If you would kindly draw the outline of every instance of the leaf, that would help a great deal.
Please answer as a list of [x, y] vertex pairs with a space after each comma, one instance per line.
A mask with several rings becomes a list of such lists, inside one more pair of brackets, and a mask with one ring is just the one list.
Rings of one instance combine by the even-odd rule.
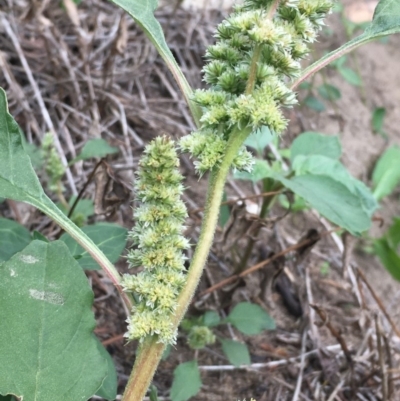
[[296, 158], [292, 166], [298, 176], [309, 174], [326, 176], [344, 185], [351, 193], [359, 198], [364, 211], [371, 217], [373, 213], [378, 207], [378, 205], [370, 190], [365, 185], [365, 184], [351, 176], [351, 175], [347, 170], [339, 161], [320, 155], [312, 155], [308, 156], [300, 155], [296, 157]]
[[400, 2], [397, 0], [380, 0], [375, 10], [372, 22], [367, 27], [363, 34], [351, 40], [340, 47], [329, 53], [305, 69], [292, 85], [292, 89], [297, 87], [302, 82], [310, 77], [314, 73], [338, 58], [348, 53], [358, 47], [362, 45], [384, 36], [400, 32]]
[[398, 217], [393, 219], [393, 223], [392, 224], [386, 233], [385, 237], [386, 236], [391, 247], [396, 250], [398, 247], [400, 243], [400, 217], [399, 219]]
[[92, 139], [87, 141], [83, 147], [79, 155], [69, 163], [72, 164], [80, 160], [84, 160], [92, 158], [102, 158], [110, 154], [118, 153], [119, 149], [117, 147], [113, 147], [108, 144], [108, 142], [101, 138]]
[[[87, 219], [95, 213], [93, 201], [89, 199], [80, 199], [77, 204], [70, 218], [74, 223], [81, 227], [87, 222]], [[61, 211], [67, 216], [69, 212], [61, 202], [58, 206]], [[75, 202], [76, 196], [73, 196], [69, 199], [69, 203], [70, 209]]]
[[0, 87], [0, 197], [8, 198], [19, 201], [24, 201], [29, 203], [45, 196], [38, 179], [32, 167], [30, 158], [24, 150], [20, 128], [12, 117], [8, 112], [8, 107], [5, 91]]
[[392, 34], [400, 31], [400, 4], [398, 0], [380, 0], [378, 4], [375, 9], [372, 23], [368, 26], [365, 32], [366, 35], [371, 36], [383, 35]]
[[386, 114], [386, 109], [383, 107], [377, 107], [379, 108], [375, 108], [375, 109], [372, 116], [372, 128], [374, 133], [378, 133], [379, 134], [384, 135], [383, 128], [384, 119]]
[[255, 163], [251, 172], [242, 171], [238, 171], [234, 173], [234, 179], [245, 180], [256, 182], [271, 176], [272, 170], [270, 166], [267, 161], [259, 159], [255, 159]]
[[304, 103], [306, 106], [318, 112], [322, 112], [325, 111], [326, 108], [324, 104], [317, 98], [314, 96], [310, 95], [305, 98]]
[[379, 200], [391, 194], [396, 187], [400, 182], [400, 146], [392, 146], [385, 151], [378, 160], [372, 174], [372, 179], [374, 186], [373, 196], [378, 200]]
[[327, 99], [325, 100], [335, 101], [341, 98], [341, 93], [338, 88], [332, 85], [328, 84], [323, 84], [318, 88], [318, 92], [322, 98]]
[[112, 358], [106, 349], [96, 337], [98, 349], [103, 358], [107, 361], [107, 373], [105, 378], [99, 390], [97, 390], [96, 395], [104, 399], [109, 400], [115, 400], [117, 395], [117, 387], [118, 383], [117, 378], [117, 374], [113, 359]]
[[5, 261], [12, 257], [16, 253], [22, 250], [25, 246], [29, 244], [32, 240], [31, 235], [27, 229], [15, 221], [3, 218], [0, 217], [0, 262]]
[[174, 377], [171, 389], [171, 393], [170, 396], [173, 401], [185, 401], [194, 396], [198, 393], [201, 387], [202, 383], [198, 367], [197, 360], [190, 361], [180, 364], [175, 368], [174, 373]]
[[270, 130], [267, 126], [264, 126], [259, 129], [251, 133], [247, 138], [244, 143], [244, 145], [248, 146], [256, 150], [259, 156], [262, 156], [265, 148], [268, 144], [272, 142], [274, 136]]
[[175, 60], [166, 42], [161, 26], [155, 17], [153, 12], [157, 9], [158, 0], [110, 0], [124, 10], [134, 19], [154, 45], [180, 87], [195, 118], [198, 121], [201, 115], [200, 109], [195, 103], [190, 100], [190, 96], [192, 91], [184, 75]]
[[230, 313], [225, 321], [230, 323], [243, 333], [249, 335], [253, 335], [261, 333], [264, 329], [271, 330], [275, 329], [275, 323], [273, 319], [258, 305], [247, 302], [243, 302], [236, 305]]
[[313, 175], [309, 174], [291, 178], [290, 180], [276, 175], [274, 178], [280, 181], [286, 187], [305, 199], [308, 203], [320, 213], [334, 223], [355, 235], [359, 235], [364, 231], [368, 230], [371, 225], [371, 219], [370, 214], [364, 210], [363, 199], [358, 195], [353, 193], [343, 184], [330, 177], [322, 175]]
[[222, 346], [223, 351], [226, 356], [231, 364], [237, 367], [243, 365], [249, 365], [251, 362], [249, 351], [247, 345], [237, 341], [230, 340], [220, 339]]
[[346, 81], [352, 85], [357, 86], [361, 86], [362, 82], [361, 78], [357, 72], [356, 72], [352, 69], [348, 67], [341, 67], [340, 69], [339, 67], [339, 72]]
[[33, 241], [22, 251], [0, 266], [0, 319], [2, 326], [0, 333], [0, 360], [4, 363], [0, 364], [0, 394], [15, 394], [27, 401], [44, 401], [59, 400], [68, 401], [85, 400], [94, 395], [101, 385], [107, 372], [107, 362], [99, 351], [97, 341], [93, 334], [95, 319], [92, 311], [93, 293], [82, 270], [61, 241], [46, 243], [42, 241]]
[[[103, 222], [92, 225], [83, 227], [82, 226], [82, 231], [93, 241], [108, 258], [113, 264], [117, 261], [125, 248], [126, 243], [127, 231], [124, 227], [114, 224]], [[82, 257], [77, 260], [77, 261], [82, 268], [86, 270], [98, 270], [100, 267], [84, 249], [68, 234], [64, 233], [60, 239], [62, 241], [67, 245], [72, 255], [76, 256], [81, 255]]]
[[396, 250], [391, 247], [386, 238], [381, 238], [374, 241], [374, 250], [383, 265], [396, 280], [400, 281], [400, 257], [396, 251]]
[[0, 401], [14, 401], [14, 399], [12, 395], [8, 395], [4, 396], [0, 395]]
[[292, 143], [291, 148], [291, 157], [292, 164], [298, 155], [302, 155], [306, 156], [311, 155], [322, 155], [328, 157], [332, 159], [339, 159], [341, 155], [342, 151], [340, 142], [337, 136], [326, 135], [316, 132], [304, 132], [297, 137]]
[[203, 316], [202, 319], [203, 326], [204, 325], [208, 327], [214, 327], [220, 324], [221, 318], [220, 320], [219, 314], [215, 311], [206, 311]]

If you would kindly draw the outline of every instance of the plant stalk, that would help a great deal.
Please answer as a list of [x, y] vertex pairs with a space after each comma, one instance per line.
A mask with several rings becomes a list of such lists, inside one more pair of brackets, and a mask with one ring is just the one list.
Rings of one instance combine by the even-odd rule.
[[[210, 179], [205, 211], [199, 239], [188, 273], [186, 283], [178, 299], [178, 305], [174, 315], [171, 318], [176, 329], [185, 314], [193, 297], [201, 277], [213, 240], [218, 221], [220, 206], [222, 200], [223, 192], [228, 173], [233, 161], [244, 141], [251, 131], [251, 129], [247, 128], [241, 131], [236, 131], [231, 134], [231, 138], [228, 142], [227, 151], [220, 165], [212, 171]], [[127, 386], [122, 401], [139, 401], [143, 399], [150, 384], [162, 355], [165, 345], [157, 343], [157, 338], [150, 337], [141, 345]]]

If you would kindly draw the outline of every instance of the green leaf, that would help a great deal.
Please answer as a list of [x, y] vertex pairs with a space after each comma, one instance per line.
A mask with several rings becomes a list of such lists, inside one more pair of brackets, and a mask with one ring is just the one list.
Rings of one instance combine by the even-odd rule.
[[[91, 239], [108, 258], [113, 264], [117, 261], [125, 248], [126, 243], [127, 231], [124, 227], [114, 224], [103, 222], [92, 225], [83, 227], [82, 226], [82, 231]], [[98, 270], [99, 266], [85, 250], [68, 234], [64, 233], [59, 240], [64, 241], [73, 256], [82, 255], [77, 261], [82, 268], [86, 270]]]
[[119, 149], [117, 147], [113, 147], [108, 144], [108, 142], [101, 138], [92, 139], [87, 141], [83, 147], [79, 155], [69, 163], [72, 164], [80, 160], [84, 160], [92, 158], [102, 158], [110, 154], [118, 153]]
[[255, 159], [255, 163], [251, 172], [242, 171], [238, 171], [234, 173], [234, 179], [245, 180], [256, 182], [271, 176], [272, 170], [270, 166], [267, 161], [259, 159]]
[[322, 112], [325, 111], [326, 108], [324, 104], [317, 98], [314, 96], [310, 95], [305, 98], [304, 103], [309, 108], [318, 112]]
[[291, 155], [290, 157], [293, 164], [296, 157], [300, 155], [308, 156], [311, 155], [322, 155], [328, 157], [332, 159], [339, 159], [341, 155], [342, 151], [340, 142], [337, 136], [326, 135], [316, 132], [304, 132], [297, 137], [292, 143], [291, 148]]
[[220, 339], [222, 346], [223, 351], [226, 356], [231, 364], [237, 367], [243, 365], [249, 365], [251, 362], [249, 351], [247, 345], [237, 341], [230, 340]]
[[400, 281], [400, 257], [396, 251], [396, 250], [391, 247], [386, 238], [381, 238], [374, 241], [374, 250], [377, 255], [384, 266], [389, 272], [396, 280]]
[[357, 193], [353, 193], [343, 184], [328, 176], [307, 174], [287, 179], [278, 175], [273, 178], [278, 180], [286, 187], [305, 199], [308, 203], [320, 213], [334, 223], [357, 236], [371, 227], [371, 214], [365, 210], [365, 201], [358, 193], [357, 185], [354, 189]]
[[312, 73], [327, 65], [336, 59], [348, 53], [358, 47], [362, 45], [384, 36], [400, 32], [400, 2], [397, 0], [380, 0], [375, 10], [372, 22], [367, 27], [364, 33], [346, 43], [342, 46], [329, 53], [302, 71], [301, 76], [293, 83], [292, 87], [295, 87], [304, 80], [309, 78]]
[[327, 176], [336, 181], [342, 184], [354, 195], [360, 199], [363, 210], [371, 217], [373, 213], [378, 207], [378, 205], [369, 188], [365, 186], [365, 184], [353, 177], [339, 161], [320, 155], [314, 155], [308, 156], [298, 155], [293, 164], [293, 168], [298, 176], [309, 174]]
[[45, 196], [41, 186], [32, 167], [30, 158], [24, 149], [22, 142], [22, 138], [19, 126], [8, 112], [8, 106], [5, 91], [0, 87], [0, 197], [31, 203]]
[[220, 324], [221, 318], [220, 320], [219, 314], [215, 311], [206, 311], [203, 316], [202, 319], [203, 326], [204, 325], [208, 327], [214, 327]]
[[244, 144], [256, 150], [259, 156], [262, 156], [265, 148], [268, 144], [272, 142], [274, 136], [270, 130], [267, 126], [264, 126], [250, 134], [245, 141]]
[[261, 333], [264, 330], [272, 330], [276, 328], [274, 320], [258, 305], [247, 302], [243, 302], [236, 305], [230, 313], [225, 321], [230, 323], [243, 333], [249, 335], [253, 335]]
[[393, 223], [392, 224], [386, 233], [385, 237], [386, 236], [390, 245], [393, 249], [397, 249], [400, 243], [400, 218], [398, 217], [393, 219]]
[[400, 146], [392, 146], [385, 151], [378, 160], [372, 175], [372, 179], [374, 186], [373, 194], [377, 200], [379, 200], [391, 194], [392, 192], [400, 182]]
[[369, 36], [385, 35], [395, 33], [400, 31], [400, 2], [397, 0], [380, 0], [378, 4], [375, 9], [372, 23], [366, 28], [365, 34]]
[[93, 334], [95, 319], [92, 311], [93, 293], [82, 270], [61, 241], [46, 243], [42, 241], [33, 241], [21, 252], [15, 255], [8, 261], [0, 265], [0, 319], [2, 326], [0, 333], [0, 360], [4, 363], [0, 364], [0, 392], [4, 394], [15, 394], [27, 401], [46, 401], [55, 400], [72, 401], [89, 399], [99, 389], [107, 373], [107, 362], [99, 351], [97, 341]]
[[386, 114], [386, 109], [383, 107], [377, 107], [379, 108], [375, 108], [375, 109], [372, 116], [372, 128], [374, 133], [379, 133], [377, 134], [385, 135], [384, 131], [383, 130], [384, 119]]
[[340, 67], [338, 71], [346, 81], [352, 85], [357, 86], [361, 86], [362, 82], [361, 78], [357, 72], [352, 69], [348, 67]]
[[335, 101], [341, 98], [341, 93], [338, 88], [332, 85], [328, 84], [323, 84], [318, 88], [318, 92], [322, 98], [327, 99], [325, 100]]
[[3, 218], [0, 217], [0, 262], [8, 260], [11, 257], [16, 253], [22, 250], [25, 246], [29, 244], [32, 240], [31, 235], [27, 229], [15, 221]]
[[99, 352], [102, 356], [107, 362], [107, 374], [99, 390], [97, 390], [96, 395], [104, 399], [109, 400], [115, 400], [117, 393], [117, 384], [118, 386], [117, 374], [114, 362], [112, 358], [108, 352], [98, 339], [96, 337]]
[[199, 391], [201, 387], [202, 383], [198, 367], [197, 360], [190, 361], [180, 364], [175, 368], [174, 373], [174, 377], [172, 385], [170, 397], [171, 397], [172, 401], [185, 401], [196, 395]]
[[14, 399], [12, 395], [8, 395], [4, 396], [0, 395], [0, 401], [14, 401]]
[[154, 45], [180, 87], [193, 114], [196, 120], [200, 119], [201, 113], [200, 109], [196, 104], [189, 99], [192, 91], [184, 75], [175, 60], [166, 42], [161, 26], [155, 17], [154, 14], [158, 4], [158, 0], [112, 0], [110, 1], [122, 8], [124, 10], [134, 19]]
[[[80, 227], [84, 225], [89, 217], [95, 214], [93, 201], [89, 199], [80, 199], [77, 204], [70, 218], [74, 223]], [[67, 216], [69, 212], [63, 204], [58, 204], [59, 209]], [[70, 209], [75, 202], [76, 196], [72, 196], [69, 200], [69, 202]]]

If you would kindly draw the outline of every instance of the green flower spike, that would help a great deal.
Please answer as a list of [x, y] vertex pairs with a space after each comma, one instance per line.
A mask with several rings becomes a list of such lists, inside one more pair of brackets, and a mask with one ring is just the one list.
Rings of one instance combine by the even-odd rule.
[[185, 282], [184, 265], [185, 258], [183, 251], [189, 247], [187, 239], [183, 237], [184, 223], [187, 213], [186, 208], [180, 197], [183, 191], [182, 177], [179, 171], [179, 160], [173, 142], [165, 137], [158, 137], [147, 146], [139, 163], [139, 168], [135, 185], [136, 200], [140, 205], [134, 210], [135, 225], [129, 234], [135, 248], [129, 252], [127, 257], [131, 267], [143, 267], [142, 271], [136, 275], [125, 275], [123, 279], [123, 286], [125, 290], [131, 292], [138, 301], [132, 311], [132, 315], [128, 320], [128, 330], [126, 337], [131, 340], [136, 339], [142, 340], [148, 335], [157, 335], [160, 343], [175, 344], [176, 333], [173, 328], [171, 316], [176, 309], [178, 296]]
[[[286, 128], [287, 122], [281, 111], [281, 107], [290, 107], [297, 103], [295, 94], [288, 86], [290, 80], [297, 77], [301, 70], [300, 62], [308, 53], [308, 44], [314, 42], [326, 15], [332, 9], [332, 0], [247, 0], [243, 4], [236, 7], [234, 13], [217, 27], [216, 44], [209, 46], [206, 55], [208, 62], [204, 69], [204, 81], [209, 85], [209, 89], [195, 91], [192, 98], [203, 110], [199, 129], [190, 135], [183, 137], [180, 142], [181, 149], [197, 158], [195, 165], [197, 172], [201, 175], [218, 165], [226, 151], [228, 141], [232, 133], [249, 127], [254, 131], [264, 126], [279, 134]], [[233, 168], [251, 171], [253, 163], [252, 157], [243, 146], [233, 163]]]

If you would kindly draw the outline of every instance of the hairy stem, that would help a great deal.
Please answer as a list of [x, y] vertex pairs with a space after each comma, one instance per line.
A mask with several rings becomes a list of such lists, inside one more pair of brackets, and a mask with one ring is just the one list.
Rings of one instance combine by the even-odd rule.
[[[185, 313], [194, 295], [203, 271], [213, 240], [217, 224], [226, 179], [231, 165], [246, 137], [250, 134], [251, 130], [247, 128], [241, 131], [237, 131], [231, 134], [231, 138], [228, 143], [228, 148], [223, 160], [219, 166], [212, 171], [210, 179], [205, 212], [198, 243], [188, 272], [187, 281], [178, 299], [178, 306], [175, 314], [171, 317], [175, 328], [177, 328]], [[122, 400], [125, 401], [138, 401], [142, 400], [146, 393], [147, 389], [156, 370], [165, 346], [156, 342], [156, 338], [150, 337], [140, 347], [131, 375]]]

